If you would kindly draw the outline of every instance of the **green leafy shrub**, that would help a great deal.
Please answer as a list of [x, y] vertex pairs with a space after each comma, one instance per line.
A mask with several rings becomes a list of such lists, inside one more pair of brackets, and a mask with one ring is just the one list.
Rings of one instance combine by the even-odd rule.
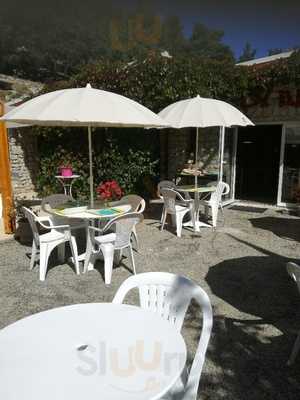
[[[37, 188], [41, 196], [45, 196], [52, 193], [61, 192], [61, 185], [55, 177], [58, 173], [58, 170], [61, 165], [67, 163], [71, 165], [74, 172], [81, 176], [74, 183], [72, 190], [74, 195], [78, 198], [89, 198], [89, 165], [87, 141], [87, 135], [83, 134], [82, 130], [57, 128], [48, 128], [43, 129], [39, 128], [40, 134], [39, 140], [41, 153], [40, 164], [40, 170], [37, 179]], [[157, 174], [157, 169], [158, 161], [153, 158], [154, 154], [148, 150], [134, 149], [127, 146], [122, 146], [122, 141], [117, 140], [111, 132], [110, 134], [94, 135], [93, 161], [94, 189], [102, 182], [110, 180], [116, 180], [119, 184], [125, 194], [132, 193], [138, 193], [147, 196], [147, 190], [143, 180], [150, 177], [154, 180]], [[55, 129], [57, 132], [51, 132]]]

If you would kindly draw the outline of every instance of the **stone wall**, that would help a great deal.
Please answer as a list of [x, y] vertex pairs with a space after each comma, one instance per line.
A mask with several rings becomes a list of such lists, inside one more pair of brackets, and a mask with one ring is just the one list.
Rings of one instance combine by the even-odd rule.
[[[38, 159], [37, 138], [31, 132], [31, 128], [22, 128], [22, 134], [16, 129], [8, 129], [11, 172], [13, 193], [15, 199], [30, 199], [36, 196], [35, 185], [35, 181], [38, 168]], [[16, 77], [4, 75], [0, 74], [0, 101], [4, 103], [6, 111], [10, 108], [18, 105], [24, 101], [38, 94], [43, 89], [43, 84], [26, 80], [20, 79]]]
[[14, 197], [16, 200], [21, 199], [30, 199], [37, 196], [35, 189], [35, 181], [39, 165], [38, 158], [37, 138], [30, 130], [30, 128], [22, 128], [22, 133], [17, 129], [9, 129], [9, 144], [11, 168], [12, 185]]

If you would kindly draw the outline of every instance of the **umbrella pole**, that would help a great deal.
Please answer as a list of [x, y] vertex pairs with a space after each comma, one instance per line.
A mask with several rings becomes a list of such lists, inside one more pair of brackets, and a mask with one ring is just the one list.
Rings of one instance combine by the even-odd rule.
[[90, 205], [92, 209], [94, 206], [94, 198], [93, 179], [93, 168], [92, 149], [92, 133], [91, 126], [88, 126], [88, 134], [89, 152], [89, 160], [90, 178], [89, 177], [90, 185]]
[[[199, 128], [197, 126], [196, 131], [196, 144], [195, 148], [196, 146], [195, 155], [195, 160], [196, 168], [198, 168], [198, 138], [199, 134], [198, 132]], [[197, 171], [196, 169], [195, 180], [195, 189], [197, 189], [198, 185], [198, 178]]]
[[219, 172], [219, 181], [223, 181], [223, 167], [224, 151], [225, 133], [225, 126], [221, 126], [220, 129], [219, 151], [219, 161], [220, 165]]

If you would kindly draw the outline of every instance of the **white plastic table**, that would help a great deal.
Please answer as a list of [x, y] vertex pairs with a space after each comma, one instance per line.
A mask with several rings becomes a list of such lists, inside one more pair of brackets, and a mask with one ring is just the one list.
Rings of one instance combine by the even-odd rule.
[[71, 218], [82, 219], [87, 221], [94, 220], [107, 220], [111, 219], [128, 212], [131, 210], [131, 205], [127, 204], [123, 204], [111, 208], [117, 208], [121, 212], [116, 214], [116, 213], [109, 215], [103, 215], [95, 214], [90, 211], [105, 210], [105, 208], [99, 208], [92, 210], [88, 210], [73, 212], [69, 214], [70, 213], [64, 213], [64, 210], [59, 211], [55, 210], [51, 213], [57, 216], [67, 218]]
[[102, 303], [92, 303], [67, 306], [39, 313], [23, 319], [3, 329], [0, 333], [0, 398], [4, 400], [119, 400], [157, 400], [169, 390], [180, 376], [186, 361], [186, 347], [182, 336], [170, 323], [162, 319], [158, 314], [133, 306]]
[[[118, 214], [106, 215], [97, 215], [90, 212], [88, 210], [84, 211], [75, 212], [71, 214], [65, 214], [62, 212], [55, 211], [51, 213], [55, 216], [73, 219], [75, 218], [84, 220], [86, 223], [86, 251], [91, 246], [91, 241], [88, 227], [91, 222], [96, 220], [101, 221], [106, 221], [129, 212], [131, 209], [131, 205], [119, 205], [115, 207], [122, 211]], [[86, 252], [84, 252], [78, 256], [79, 261], [84, 261], [86, 256]]]
[[68, 176], [56, 175], [55, 177], [59, 180], [62, 185], [64, 190], [64, 194], [71, 197], [72, 199], [72, 186], [75, 180], [81, 176], [79, 175], [72, 175]]
[[[207, 227], [212, 228], [212, 226], [202, 221], [199, 221], [200, 201], [200, 200], [204, 200], [207, 196], [216, 190], [216, 186], [202, 186], [195, 188], [195, 186], [191, 185], [187, 185], [183, 186], [177, 186], [177, 191], [182, 192], [193, 193], [195, 197], [194, 199], [195, 205], [195, 214], [196, 226], [194, 231], [199, 232], [201, 227]], [[194, 227], [192, 222], [191, 220], [184, 223], [183, 226], [188, 227]]]

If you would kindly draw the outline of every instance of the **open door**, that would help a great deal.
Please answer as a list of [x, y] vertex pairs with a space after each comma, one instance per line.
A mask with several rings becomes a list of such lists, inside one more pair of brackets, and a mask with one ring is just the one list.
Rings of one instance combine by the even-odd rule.
[[257, 125], [254, 127], [239, 128], [238, 135], [236, 177], [236, 198], [243, 200], [248, 200], [272, 204], [277, 204], [278, 180], [279, 172], [282, 125]]
[[[13, 202], [11, 180], [9, 153], [7, 131], [4, 123], [0, 123], [0, 185], [1, 203], [2, 215], [0, 215], [3, 218], [4, 232], [8, 234], [13, 232], [12, 217], [11, 219], [13, 208]], [[0, 116], [4, 115], [4, 104], [0, 102]]]

